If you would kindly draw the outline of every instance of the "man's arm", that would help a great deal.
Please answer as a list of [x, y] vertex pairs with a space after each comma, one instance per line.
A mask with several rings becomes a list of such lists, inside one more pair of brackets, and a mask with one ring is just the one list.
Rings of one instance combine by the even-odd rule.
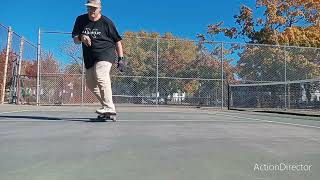
[[125, 71], [125, 67], [126, 65], [124, 61], [125, 61], [124, 58], [123, 50], [122, 46], [121, 41], [117, 41], [119, 42], [116, 42], [116, 50], [118, 55], [117, 68], [121, 71], [119, 72], [123, 72]]
[[87, 47], [91, 46], [91, 40], [89, 36], [84, 34], [81, 34], [82, 29], [80, 25], [81, 20], [80, 16], [78, 16], [74, 24], [74, 25], [72, 33], [73, 40], [75, 44], [79, 44], [84, 43]]
[[81, 37], [80, 39], [81, 35], [81, 32], [79, 24], [80, 22], [80, 16], [78, 16], [75, 21], [72, 32], [72, 37], [75, 44], [81, 44]]
[[122, 46], [121, 41], [117, 41], [119, 42], [116, 42], [116, 49], [118, 56], [119, 57], [123, 57], [123, 50]]

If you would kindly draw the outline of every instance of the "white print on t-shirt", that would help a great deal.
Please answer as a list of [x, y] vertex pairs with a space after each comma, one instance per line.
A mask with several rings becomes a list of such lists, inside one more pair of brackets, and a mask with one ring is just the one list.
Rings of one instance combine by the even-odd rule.
[[85, 28], [82, 32], [83, 34], [90, 35], [94, 38], [97, 38], [97, 36], [101, 35], [101, 32], [98, 31], [98, 29], [92, 29], [92, 30], [89, 28]]

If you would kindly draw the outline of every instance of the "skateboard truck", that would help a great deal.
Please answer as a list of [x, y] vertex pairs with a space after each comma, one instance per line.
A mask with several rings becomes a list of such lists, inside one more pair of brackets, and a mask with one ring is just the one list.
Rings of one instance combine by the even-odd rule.
[[101, 121], [105, 121], [112, 120], [114, 122], [116, 122], [116, 113], [102, 113], [104, 114], [100, 114], [97, 116], [97, 120]]

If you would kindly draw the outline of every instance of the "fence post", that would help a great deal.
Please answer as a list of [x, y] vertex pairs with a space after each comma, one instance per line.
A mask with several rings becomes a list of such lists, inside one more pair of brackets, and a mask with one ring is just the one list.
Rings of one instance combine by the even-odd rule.
[[5, 63], [3, 71], [4, 72], [3, 75], [1, 95], [1, 104], [5, 103], [4, 102], [5, 95], [6, 91], [6, 85], [7, 71], [9, 58], [9, 54], [11, 49], [12, 35], [12, 28], [10, 27], [9, 26], [8, 31], [7, 44], [6, 48], [6, 52]]
[[288, 109], [290, 109], [290, 84], [287, 84], [287, 67], [288, 63], [287, 65], [288, 61], [287, 63], [288, 59], [288, 55], [287, 48], [285, 48], [285, 107], [286, 111]]
[[225, 43], [221, 42], [221, 109], [225, 108], [224, 107], [224, 98], [225, 100], [224, 95], [224, 44]]
[[16, 100], [16, 104], [18, 104], [19, 106], [20, 102], [20, 84], [21, 68], [23, 56], [24, 46], [24, 37], [21, 37], [20, 41], [19, 54], [18, 68], [17, 79], [17, 83], [16, 87], [17, 87], [16, 91], [16, 95], [17, 99]]
[[38, 37], [37, 52], [37, 80], [36, 95], [36, 103], [38, 107], [40, 104], [40, 64], [41, 48], [41, 31], [39, 27], [38, 33]]
[[82, 68], [81, 83], [81, 106], [83, 106], [84, 102], [84, 95], [85, 85], [84, 80], [85, 72], [84, 59], [82, 58], [81, 57], [82, 61]]
[[159, 89], [159, 38], [157, 38], [156, 43], [156, 105], [158, 105], [158, 101], [159, 99], [158, 95]]

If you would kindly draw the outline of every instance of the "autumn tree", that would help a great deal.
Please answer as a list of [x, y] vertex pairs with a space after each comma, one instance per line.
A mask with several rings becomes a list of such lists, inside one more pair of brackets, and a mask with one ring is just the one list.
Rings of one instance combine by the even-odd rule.
[[[197, 51], [197, 46], [195, 42], [174, 37], [172, 33], [165, 33], [163, 37], [159, 38], [158, 49], [159, 47], [159, 76], [164, 78], [160, 78], [159, 85], [160, 91], [162, 96], [167, 96], [171, 94], [176, 92], [183, 91], [190, 95], [195, 93], [194, 89], [198, 90], [197, 83], [192, 83], [193, 78], [199, 78], [198, 74], [192, 72], [190, 66], [196, 61]], [[189, 88], [191, 83], [194, 85], [194, 88]]]
[[[244, 81], [264, 82], [277, 81], [290, 81], [315, 78], [320, 76], [320, 64], [319, 60], [320, 52], [320, 18], [319, 12], [320, 8], [320, 2], [312, 0], [256, 0], [256, 8], [254, 9], [244, 5], [240, 6], [240, 13], [234, 16], [235, 20], [235, 27], [224, 27], [222, 22], [208, 26], [208, 33], [210, 37], [214, 39], [216, 35], [221, 33], [232, 39], [237, 39], [241, 38], [251, 44], [242, 45], [236, 44], [229, 49], [234, 52], [233, 56], [239, 56], [235, 68], [237, 71], [236, 75], [239, 80]], [[285, 91], [280, 87], [273, 87], [270, 91], [273, 102], [277, 101], [277, 92]], [[306, 89], [307, 97], [310, 97], [310, 91], [320, 88], [314, 85]], [[299, 102], [300, 95], [293, 96], [292, 101]], [[302, 92], [301, 84], [296, 86], [296, 92]], [[281, 104], [273, 104], [273, 107], [279, 106]], [[259, 14], [259, 10], [263, 10], [263, 14]], [[263, 98], [258, 98], [259, 102]]]
[[55, 55], [51, 52], [47, 52], [49, 53], [41, 53], [40, 62], [40, 70], [41, 82], [40, 82], [42, 94], [40, 97], [42, 103], [61, 103], [61, 93], [63, 90], [63, 77], [61, 72], [61, 68], [59, 62], [54, 56]]
[[[213, 39], [217, 34], [221, 33], [230, 38], [244, 38], [248, 43], [259, 44], [286, 45], [297, 46], [320, 47], [320, 18], [319, 14], [320, 6], [320, 2], [312, 0], [256, 0], [256, 10], [262, 9], [264, 12], [261, 17], [254, 17], [259, 15], [251, 8], [244, 5], [241, 6], [239, 15], [234, 16], [236, 25], [233, 27], [224, 27], [222, 22], [208, 26], [208, 33]], [[319, 49], [311, 48], [283, 48], [276, 46], [258, 46], [247, 45], [237, 49], [240, 58], [236, 67], [239, 73], [240, 78], [244, 80], [261, 81], [276, 81], [293, 80], [309, 78], [313, 78], [320, 75], [319, 63], [318, 58], [320, 53]], [[287, 77], [284, 77], [285, 62], [287, 67]]]
[[21, 75], [23, 75], [31, 78], [32, 77], [37, 77], [37, 61], [31, 61], [23, 60], [21, 63]]
[[[143, 31], [137, 33], [129, 32], [125, 33], [123, 43], [125, 56], [128, 62], [128, 72], [125, 74], [134, 76], [133, 80], [130, 83], [131, 88], [126, 88], [134, 90], [133, 95], [137, 96], [142, 95], [149, 95], [156, 92], [156, 77], [158, 72], [158, 91], [162, 97], [166, 97], [180, 91], [181, 92], [185, 92], [190, 98], [204, 96], [207, 98], [218, 99], [217, 95], [221, 93], [221, 46], [212, 48], [207, 48], [204, 42], [199, 42], [181, 39], [170, 33], [166, 33], [162, 36], [158, 33], [147, 33]], [[225, 78], [232, 78], [233, 74], [229, 62], [225, 62]]]
[[[133, 95], [151, 94], [156, 92], [156, 81], [155, 77], [159, 74], [159, 92], [164, 96], [173, 92], [177, 92], [178, 89], [183, 90], [183, 86], [181, 82], [176, 81], [167, 77], [177, 77], [178, 73], [187, 68], [191, 61], [195, 59], [195, 49], [196, 47], [193, 42], [184, 41], [175, 37], [170, 33], [166, 33], [162, 36], [158, 33], [149, 33], [142, 31], [136, 33], [132, 32], [126, 32], [123, 41], [124, 51], [128, 64], [126, 75], [132, 75], [136, 77], [131, 81], [132, 89], [134, 90]], [[139, 86], [139, 89], [134, 88]]]

